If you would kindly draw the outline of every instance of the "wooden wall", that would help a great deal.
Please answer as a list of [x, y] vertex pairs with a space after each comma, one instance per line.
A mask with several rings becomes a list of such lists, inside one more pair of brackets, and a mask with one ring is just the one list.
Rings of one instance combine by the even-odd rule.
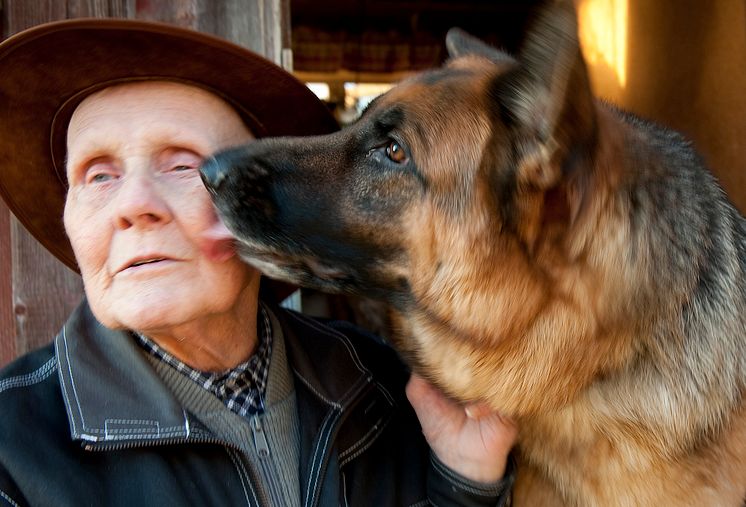
[[[289, 17], [289, 0], [2, 0], [0, 4], [1, 38], [5, 38], [26, 28], [49, 21], [80, 17], [107, 17], [134, 18], [160, 21], [219, 35], [264, 55], [278, 63], [282, 62], [285, 48], [290, 48]], [[82, 296], [82, 284], [79, 276], [50, 255], [25, 230], [0, 199], [0, 367], [25, 352], [48, 343], [58, 331], [69, 313], [79, 302]]]

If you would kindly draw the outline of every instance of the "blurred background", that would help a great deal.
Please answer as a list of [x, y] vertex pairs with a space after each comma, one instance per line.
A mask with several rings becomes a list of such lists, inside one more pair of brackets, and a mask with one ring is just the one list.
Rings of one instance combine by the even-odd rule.
[[[445, 57], [444, 36], [449, 27], [458, 26], [508, 52], [517, 52], [523, 33], [541, 3], [532, 0], [117, 0], [0, 0], [0, 38], [5, 38], [28, 27], [49, 21], [79, 17], [117, 17], [156, 20], [219, 35], [260, 53], [292, 72], [326, 102], [342, 125], [352, 122], [369, 101], [408, 74], [440, 65]], [[580, 36], [596, 95], [623, 108], [683, 132], [696, 145], [736, 205], [746, 213], [746, 4], [739, 0], [576, 0], [579, 14]], [[80, 278], [36, 244], [0, 201], [0, 366], [31, 349], [48, 343], [83, 296]], [[368, 300], [332, 297], [307, 292], [295, 295], [288, 303], [306, 312], [354, 320], [384, 335], [389, 331], [385, 308]]]

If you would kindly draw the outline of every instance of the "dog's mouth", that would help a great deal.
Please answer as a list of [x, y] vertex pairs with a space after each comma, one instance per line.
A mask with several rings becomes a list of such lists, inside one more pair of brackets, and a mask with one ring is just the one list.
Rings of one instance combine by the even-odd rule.
[[339, 267], [324, 263], [313, 257], [308, 257], [310, 258], [301, 259], [301, 262], [304, 263], [308, 270], [318, 278], [328, 280], [340, 280], [347, 277], [346, 271]]
[[327, 290], [339, 290], [344, 286], [348, 285], [353, 278], [352, 273], [342, 267], [325, 262], [308, 253], [294, 253], [279, 251], [271, 247], [251, 242], [238, 241], [237, 253], [244, 261], [271, 277], [302, 286], [310, 286]]

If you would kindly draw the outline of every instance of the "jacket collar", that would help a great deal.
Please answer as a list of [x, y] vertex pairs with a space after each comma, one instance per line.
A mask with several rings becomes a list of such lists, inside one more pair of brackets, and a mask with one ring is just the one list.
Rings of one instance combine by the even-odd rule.
[[[168, 439], [190, 438], [199, 424], [182, 406], [154, 370], [129, 332], [108, 329], [98, 322], [84, 299], [54, 340], [61, 387], [73, 439], [94, 443], [99, 442], [153, 441]], [[299, 408], [302, 417], [309, 418], [307, 430], [320, 429], [322, 421], [329, 419], [329, 411], [341, 413], [371, 387], [372, 377], [347, 337], [300, 314], [273, 309], [284, 334], [289, 364], [296, 378], [306, 387], [311, 399], [298, 401], [312, 411], [305, 413]]]
[[344, 410], [373, 380], [372, 374], [359, 357], [356, 349], [347, 336], [340, 332], [323, 325], [316, 320], [299, 313], [279, 309], [277, 313], [280, 317], [280, 322], [286, 343], [288, 358], [297, 379], [301, 381], [321, 403], [329, 407]]
[[190, 421], [188, 415], [160, 379], [128, 332], [108, 329], [95, 319], [86, 301], [82, 301], [54, 340], [61, 388], [73, 439], [94, 442], [155, 440], [167, 438], [186, 438], [190, 436]]
[[[91, 448], [104, 449], [182, 441], [203, 440], [210, 437], [198, 419], [183, 408], [152, 367], [129, 333], [107, 329], [95, 319], [84, 300], [71, 316], [55, 340], [60, 382], [73, 439], [84, 441]], [[358, 355], [355, 346], [345, 334], [326, 327], [300, 314], [277, 309], [274, 313], [282, 329], [289, 365], [294, 374], [300, 434], [299, 474], [302, 505], [338, 504], [338, 474], [326, 472], [341, 467], [370, 445], [386, 427], [397, 403], [384, 386], [378, 383]]]

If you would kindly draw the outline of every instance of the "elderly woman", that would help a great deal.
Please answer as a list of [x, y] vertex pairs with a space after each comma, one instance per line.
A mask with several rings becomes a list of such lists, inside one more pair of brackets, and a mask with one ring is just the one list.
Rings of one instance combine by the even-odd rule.
[[408, 373], [389, 348], [349, 324], [324, 324], [259, 300], [260, 273], [238, 260], [231, 248], [210, 234], [218, 220], [197, 170], [204, 156], [258, 136], [320, 134], [336, 128], [326, 109], [300, 83], [264, 59], [222, 40], [172, 27], [120, 20], [53, 23], [20, 34], [0, 44], [0, 191], [21, 221], [49, 250], [82, 274], [86, 296], [50, 346], [18, 359], [0, 373], [0, 505], [227, 505], [320, 506], [501, 505], [506, 501], [511, 480], [503, 474], [516, 431], [496, 414], [467, 414], [417, 377], [407, 387], [414, 411], [404, 396]]

